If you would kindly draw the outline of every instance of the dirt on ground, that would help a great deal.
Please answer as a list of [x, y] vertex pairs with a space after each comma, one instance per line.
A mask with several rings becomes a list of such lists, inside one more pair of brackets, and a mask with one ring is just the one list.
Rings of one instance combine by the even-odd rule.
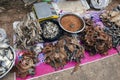
[[0, 0], [0, 28], [2, 28], [6, 30], [8, 38], [9, 38], [11, 44], [12, 46], [13, 41], [12, 43], [13, 37], [13, 31], [14, 33], [13, 28], [13, 23], [14, 21], [18, 21], [22, 19], [26, 14], [27, 13], [31, 11], [31, 6], [27, 7], [25, 7], [23, 2], [21, 1], [23, 0]]

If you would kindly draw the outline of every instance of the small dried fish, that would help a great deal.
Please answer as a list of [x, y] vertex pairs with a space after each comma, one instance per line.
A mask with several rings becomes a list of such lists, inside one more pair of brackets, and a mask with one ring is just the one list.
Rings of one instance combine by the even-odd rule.
[[22, 56], [22, 60], [21, 58], [15, 66], [16, 66], [16, 73], [18, 77], [24, 78], [28, 75], [34, 75], [35, 73], [35, 64], [37, 63], [37, 59], [38, 59], [35, 53], [30, 51], [28, 51], [24, 52], [24, 54]]
[[0, 28], [0, 42], [1, 42], [7, 37], [6, 33], [4, 29]]
[[7, 70], [3, 67], [0, 67], [0, 75], [4, 74], [6, 71]]
[[43, 37], [47, 39], [51, 38], [49, 39], [51, 39], [56, 37], [59, 33], [59, 26], [55, 23], [51, 21], [47, 21], [43, 24], [42, 28], [43, 26]]
[[102, 28], [95, 26], [94, 27], [91, 23], [91, 26], [87, 25], [85, 30], [80, 34], [80, 39], [86, 50], [90, 52], [90, 55], [95, 55], [97, 53], [103, 54], [109, 50], [112, 46], [112, 37], [110, 36], [106, 33], [104, 31]]
[[0, 48], [4, 48], [2, 49], [7, 48], [10, 46], [8, 44], [4, 43], [0, 43]]
[[[112, 44], [113, 44], [113, 47], [117, 49], [118, 46], [120, 46], [119, 42], [120, 43], [120, 10], [119, 10], [119, 6], [117, 8], [114, 9], [114, 11], [109, 11], [109, 13], [103, 13], [107, 15], [107, 17], [102, 14], [101, 14], [102, 15], [102, 18], [101, 19], [105, 26], [106, 26], [105, 30], [104, 30], [106, 33], [109, 34], [110, 36], [112, 36]], [[119, 54], [119, 50], [117, 50]], [[107, 18], [107, 17], [110, 17], [110, 18]], [[105, 18], [106, 17], [106, 18]]]
[[29, 15], [28, 15], [23, 19], [24, 20], [19, 23], [18, 24], [16, 28], [15, 29], [16, 38], [15, 43], [16, 47], [22, 49], [26, 49], [32, 46], [37, 43], [43, 42], [42, 36], [41, 38], [42, 32], [41, 27], [38, 21], [36, 20], [31, 19]]
[[[3, 74], [7, 72], [5, 71], [8, 71], [13, 63], [14, 61], [14, 56], [15, 58], [13, 51], [12, 53], [12, 48], [6, 44], [3, 46], [1, 44], [0, 53], [0, 75], [4, 75]], [[7, 47], [6, 48], [6, 46], [7, 46]]]
[[[65, 36], [63, 37], [60, 39], [59, 39], [57, 43], [53, 44], [49, 44], [45, 45], [45, 47], [43, 49], [43, 53], [45, 53], [45, 63], [49, 64], [50, 65], [54, 68], [56, 69], [54, 70], [58, 70], [59, 68], [63, 68], [66, 63], [67, 65], [67, 62], [74, 61], [78, 64], [80, 63], [81, 58], [83, 58], [84, 54], [84, 49], [79, 43], [78, 39], [74, 37]], [[78, 68], [76, 68], [78, 66], [77, 64], [75, 68], [73, 72], [77, 71]]]
[[12, 61], [14, 56], [13, 57], [13, 52], [12, 54], [11, 50], [8, 50], [6, 56], [8, 59]]

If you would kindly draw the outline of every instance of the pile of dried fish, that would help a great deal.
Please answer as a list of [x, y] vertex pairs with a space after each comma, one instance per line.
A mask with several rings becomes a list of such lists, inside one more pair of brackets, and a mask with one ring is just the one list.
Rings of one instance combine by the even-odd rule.
[[12, 47], [11, 46], [7, 44], [9, 40], [7, 39], [7, 35], [4, 29], [0, 28], [0, 78], [1, 78], [7, 74], [13, 66], [15, 61], [15, 52], [14, 52]]
[[100, 15], [100, 17], [105, 26], [106, 26], [105, 30], [111, 37], [112, 35], [113, 47], [115, 47], [116, 48], [118, 52], [119, 53], [120, 53], [119, 48], [118, 50], [117, 48], [120, 44], [120, 6], [114, 9], [118, 11], [107, 11], [104, 13]]
[[[45, 63], [46, 63], [50, 65], [56, 69], [54, 70], [60, 69], [58, 68], [63, 68], [66, 63], [70, 61], [75, 61], [77, 64], [77, 69], [78, 67], [81, 59], [84, 55], [84, 49], [79, 43], [78, 39], [75, 37], [71, 37], [66, 36], [62, 37], [61, 39], [59, 39], [57, 43], [53, 44], [52, 43], [50, 44], [46, 44], [44, 48], [43, 47], [43, 51], [45, 54]], [[77, 70], [75, 68], [73, 72]]]
[[102, 21], [105, 25], [107, 27], [111, 26], [110, 27], [113, 25], [115, 25], [120, 26], [120, 11], [107, 11], [103, 13], [100, 15], [100, 17]]
[[28, 16], [24, 18], [26, 19], [22, 19], [24, 20], [19, 23], [18, 24], [16, 28], [15, 29], [15, 33], [16, 39], [15, 43], [17, 47], [17, 48], [24, 49], [26, 49], [30, 47], [28, 46], [32, 46], [37, 43], [42, 42], [43, 42], [43, 40], [41, 36], [42, 32], [41, 28], [39, 24], [36, 20], [31, 19], [31, 16], [27, 15]]
[[111, 36], [112, 36], [113, 43], [113, 47], [115, 47], [115, 48], [119, 46], [120, 44], [120, 26], [115, 25], [111, 25], [113, 26], [105, 29], [106, 33], [107, 33]]
[[0, 28], [0, 42], [5, 43], [9, 43], [9, 40], [7, 39], [7, 35], [4, 29]]
[[48, 39], [48, 41], [52, 41], [58, 38], [60, 34], [60, 29], [57, 21], [50, 20], [46, 20], [48, 21], [45, 21], [41, 23], [41, 27], [43, 28], [43, 35], [42, 33], [43, 38], [47, 41]]
[[5, 30], [0, 28], [0, 42], [2, 42], [7, 36]]
[[80, 41], [81, 39], [83, 46], [84, 44], [85, 49], [90, 52], [90, 55], [93, 55], [97, 53], [104, 54], [104, 55], [107, 54], [108, 48], [109, 50], [112, 46], [112, 39], [109, 35], [105, 33], [103, 29], [97, 26], [93, 26], [93, 22], [89, 22], [89, 26], [88, 23], [85, 29], [81, 34], [80, 37]]
[[37, 57], [35, 53], [30, 51], [28, 51], [24, 52], [24, 54], [22, 56], [22, 57], [16, 65], [16, 73], [18, 77], [24, 78], [29, 75], [34, 75], [35, 73], [35, 64], [38, 62]]
[[8, 44], [4, 43], [0, 43], [0, 78], [4, 76], [6, 73], [7, 75], [7, 73], [12, 67], [14, 63], [14, 61], [15, 55], [13, 50], [12, 47], [11, 48]]

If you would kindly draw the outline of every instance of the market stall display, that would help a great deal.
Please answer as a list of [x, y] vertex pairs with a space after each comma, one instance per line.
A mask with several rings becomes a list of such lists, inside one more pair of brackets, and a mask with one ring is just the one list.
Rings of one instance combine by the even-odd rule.
[[[63, 69], [64, 70], [69, 68], [74, 67], [74, 70], [71, 72], [73, 73], [78, 70], [80, 64], [84, 64], [98, 59], [116, 54], [116, 51], [112, 48], [115, 44], [112, 44], [113, 40], [111, 35], [110, 35], [105, 31], [106, 27], [104, 26], [109, 26], [115, 24], [114, 30], [115, 34], [115, 35], [119, 35], [119, 32], [116, 33], [117, 30], [119, 30], [119, 12], [111, 12], [106, 14], [105, 11], [95, 12], [94, 11], [86, 12], [85, 15], [78, 15], [75, 13], [60, 13], [60, 15], [56, 15], [58, 19], [53, 18], [52, 10], [54, 14], [54, 12], [47, 3], [36, 3], [33, 8], [34, 12], [33, 10], [34, 18], [33, 15], [27, 14], [27, 17], [26, 17], [16, 25], [14, 29], [15, 31], [15, 40], [14, 45], [17, 47], [16, 52], [17, 56], [16, 65], [17, 80], [25, 79], [29, 79], [33, 76], [36, 76], [35, 77], [59, 71]], [[115, 19], [108, 20], [106, 19], [111, 17]], [[95, 55], [93, 57], [89, 56], [91, 55]], [[40, 6], [44, 4], [44, 7]]]
[[[76, 72], [78, 69], [80, 64], [92, 61], [103, 57], [101, 56], [102, 54], [105, 58], [106, 55], [110, 56], [116, 53], [114, 49], [110, 49], [112, 48], [112, 40], [111, 36], [104, 32], [104, 28], [105, 28], [99, 17], [99, 15], [103, 13], [104, 11], [102, 12], [92, 12], [86, 13], [88, 14], [82, 17], [85, 19], [80, 18], [80, 20], [77, 16], [77, 20], [79, 21], [83, 20], [84, 25], [81, 30], [83, 30], [79, 32], [78, 30], [77, 35], [75, 30], [75, 32], [69, 32], [63, 29], [63, 33], [57, 32], [57, 31], [61, 30], [60, 27], [62, 27], [60, 23], [58, 25], [58, 22], [62, 19], [60, 18], [59, 18], [57, 23], [57, 20], [45, 20], [39, 23], [41, 32], [41, 36], [44, 42], [39, 42], [31, 46], [32, 47], [27, 46], [23, 49], [26, 49], [30, 51], [34, 51], [37, 55], [36, 59], [38, 59], [38, 62], [34, 64], [34, 67], [32, 66], [24, 70], [26, 72], [22, 72], [21, 68], [24, 67], [19, 65], [23, 65], [24, 62], [26, 62], [26, 60], [22, 54], [21, 56], [21, 52], [17, 51], [18, 57], [18, 64], [15, 65], [20, 67], [17, 68], [17, 80], [26, 79], [32, 78], [30, 77], [33, 76], [38, 76], [50, 73], [59, 71], [62, 69], [67, 69], [71, 67], [74, 67], [72, 73]], [[89, 54], [94, 55], [92, 59], [90, 58]], [[57, 36], [57, 39], [56, 37], [57, 34], [61, 34], [61, 36]], [[29, 30], [26, 30], [26, 33], [29, 33]], [[35, 45], [39, 45], [39, 47], [35, 47]], [[30, 60], [34, 59], [30, 57], [29, 57]], [[84, 50], [88, 51], [88, 53], [84, 51]], [[79, 37], [80, 36], [81, 36], [79, 41]], [[96, 54], [99, 53], [100, 53], [100, 55]], [[55, 37], [56, 39], [54, 39], [54, 35]], [[85, 55], [85, 59], [83, 58]], [[65, 21], [64, 19], [63, 23]], [[80, 35], [78, 36], [77, 36], [78, 34]], [[37, 71], [41, 70], [40, 71], [40, 72]], [[95, 16], [90, 16], [93, 15]], [[53, 33], [55, 32], [56, 34]], [[45, 35], [47, 34], [48, 36]], [[18, 26], [17, 24], [16, 26]], [[83, 44], [83, 48], [82, 46]], [[36, 50], [37, 48], [37, 52]], [[30, 72], [29, 70], [30, 68]], [[47, 39], [44, 39], [45, 38]], [[52, 40], [53, 39], [55, 40]], [[41, 46], [43, 47], [40, 47]]]

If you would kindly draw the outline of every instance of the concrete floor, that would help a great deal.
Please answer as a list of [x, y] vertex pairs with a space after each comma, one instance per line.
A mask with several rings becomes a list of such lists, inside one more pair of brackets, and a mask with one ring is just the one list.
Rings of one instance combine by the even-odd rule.
[[[107, 58], [103, 60], [98, 61], [93, 63], [87, 64], [81, 67], [82, 68], [78, 70], [75, 74], [71, 75], [70, 73], [72, 70], [73, 69], [68, 70], [53, 74], [49, 75], [34, 79], [35, 80], [120, 80], [120, 56], [118, 55], [114, 55], [114, 56]], [[15, 5], [19, 8], [18, 9], [14, 8], [16, 9], [13, 8], [9, 10], [4, 13], [1, 13], [0, 16], [0, 27], [4, 28], [4, 30], [5, 28], [10, 39], [11, 45], [12, 43], [12, 34], [13, 36], [12, 24], [14, 21], [22, 19], [22, 17], [26, 14], [26, 10], [21, 7], [18, 6], [20, 5]], [[84, 8], [79, 4], [77, 3], [79, 2], [74, 2], [68, 5], [63, 5], [61, 8], [66, 9], [67, 9], [67, 6], [69, 7], [68, 9], [77, 11], [77, 12], [82, 10], [79, 9]], [[14, 80], [14, 76], [13, 72], [9, 72], [4, 78], [0, 79], [1, 80]], [[113, 0], [113, 2], [105, 9], [111, 9], [118, 4], [120, 4], [120, 1], [118, 0]], [[77, 5], [82, 7], [79, 8], [74, 6], [78, 6]], [[70, 7], [69, 5], [74, 5]], [[61, 5], [60, 3], [59, 5]]]
[[[83, 66], [81, 66], [81, 67], [75, 74], [71, 75], [70, 73], [72, 70], [73, 69], [68, 70], [53, 74], [49, 75], [34, 79], [32, 80], [120, 80], [120, 56], [118, 55], [114, 55], [114, 56], [98, 61], [93, 63], [87, 64]], [[10, 73], [6, 75], [3, 79], [0, 79], [1, 80], [14, 80], [13, 74], [14, 75], [11, 71]]]
[[120, 66], [119, 68], [120, 64], [120, 56], [116, 55], [114, 56], [113, 56], [109, 58], [107, 58], [103, 60], [99, 61], [89, 64], [82, 66], [81, 69], [78, 70], [75, 74], [71, 75], [70, 72], [73, 70], [69, 70], [61, 72], [46, 76], [40, 78], [34, 79], [32, 80], [120, 80]]

